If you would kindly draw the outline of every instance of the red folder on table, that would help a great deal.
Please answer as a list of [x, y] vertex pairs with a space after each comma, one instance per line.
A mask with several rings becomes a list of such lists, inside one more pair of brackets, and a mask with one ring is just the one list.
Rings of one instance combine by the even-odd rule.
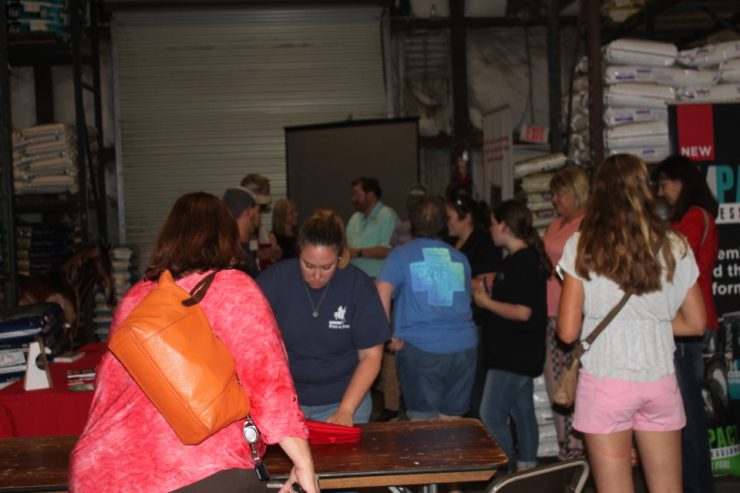
[[310, 420], [306, 420], [306, 424], [309, 431], [309, 442], [313, 444], [328, 444], [351, 443], [359, 443], [362, 433], [362, 428], [355, 426], [346, 426], [327, 423]]

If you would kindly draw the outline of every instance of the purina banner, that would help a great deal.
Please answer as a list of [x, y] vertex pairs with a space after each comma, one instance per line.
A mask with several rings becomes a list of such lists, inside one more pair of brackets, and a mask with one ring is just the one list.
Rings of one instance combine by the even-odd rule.
[[740, 475], [740, 443], [737, 426], [740, 415], [740, 167], [740, 104], [684, 104], [669, 107], [672, 152], [681, 154], [698, 163], [705, 172], [706, 179], [720, 206], [716, 220], [719, 234], [719, 255], [713, 275], [712, 289], [721, 321], [719, 354], [707, 361], [704, 388], [705, 407], [709, 422], [709, 438], [712, 451], [712, 468], [715, 475]]

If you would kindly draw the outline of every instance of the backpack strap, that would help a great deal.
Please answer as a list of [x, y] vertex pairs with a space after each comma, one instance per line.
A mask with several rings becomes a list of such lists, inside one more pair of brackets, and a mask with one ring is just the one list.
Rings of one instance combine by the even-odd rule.
[[205, 296], [209, 288], [219, 271], [215, 270], [204, 277], [193, 287], [189, 293], [191, 297], [182, 301], [183, 306], [190, 307], [200, 302]]

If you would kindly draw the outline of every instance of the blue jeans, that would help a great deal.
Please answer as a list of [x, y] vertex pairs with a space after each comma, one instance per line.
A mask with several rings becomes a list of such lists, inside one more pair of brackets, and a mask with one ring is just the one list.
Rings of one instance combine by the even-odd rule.
[[702, 354], [706, 341], [713, 335], [708, 332], [704, 338], [676, 338], [676, 351], [674, 355], [674, 359], [677, 381], [683, 401], [686, 418], [686, 425], [682, 431], [682, 446], [683, 484], [685, 493], [714, 493], [714, 483], [712, 475], [707, 421], [702, 394], [702, 386], [704, 375], [704, 363]]
[[536, 465], [539, 436], [539, 432], [534, 409], [533, 394], [533, 378], [518, 374], [501, 370], [489, 369], [486, 378], [480, 411], [482, 422], [510, 459], [510, 469], [513, 464], [514, 452], [514, 443], [513, 436], [509, 423], [509, 415], [516, 426], [517, 450], [517, 464], [521, 467], [532, 467]]
[[431, 353], [423, 350], [406, 341], [402, 350], [398, 352], [396, 357], [397, 371], [407, 414], [410, 419], [435, 419], [441, 414], [449, 416], [462, 416], [468, 411], [472, 387], [475, 375], [477, 348], [473, 348], [448, 354]]
[[[309, 406], [300, 406], [306, 419], [317, 421], [324, 422], [338, 410], [340, 403]], [[365, 396], [353, 415], [353, 420], [355, 424], [362, 423], [368, 423], [372, 410], [372, 399], [369, 391]]]

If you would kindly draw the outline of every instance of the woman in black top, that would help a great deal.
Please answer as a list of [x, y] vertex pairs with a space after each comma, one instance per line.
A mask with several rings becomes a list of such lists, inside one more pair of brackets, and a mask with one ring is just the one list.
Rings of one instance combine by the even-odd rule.
[[[480, 410], [481, 420], [510, 459], [510, 465], [516, 464], [518, 469], [533, 468], [536, 464], [538, 441], [538, 431], [533, 402], [533, 378], [542, 374], [545, 357], [545, 330], [547, 321], [546, 280], [551, 271], [551, 264], [545, 252], [543, 243], [532, 224], [532, 214], [522, 203], [509, 199], [494, 210], [491, 231], [494, 243], [504, 248], [508, 254], [498, 270], [490, 295], [481, 284], [474, 284], [474, 302], [486, 312], [482, 340], [484, 365], [488, 368]], [[515, 423], [517, 432], [516, 455], [509, 423], [509, 415]]]
[[[471, 277], [477, 282], [482, 282], [490, 289], [495, 275], [498, 270], [502, 257], [502, 249], [494, 245], [490, 232], [490, 210], [486, 202], [476, 202], [469, 194], [459, 193], [448, 197], [446, 203], [448, 219], [448, 235], [454, 248], [465, 255], [471, 267]], [[479, 418], [479, 411], [485, 380], [486, 370], [482, 363], [483, 359], [479, 344], [478, 366], [472, 390], [470, 410], [467, 417]], [[480, 332], [485, 311], [474, 305], [473, 310], [473, 318]]]
[[477, 202], [467, 194], [457, 194], [448, 198], [446, 204], [448, 219], [448, 234], [453, 241], [449, 243], [466, 256], [471, 266], [471, 274], [473, 278], [483, 275], [492, 278], [497, 270], [502, 257], [501, 249], [494, 245], [489, 231], [490, 225], [490, 210], [485, 202]]

